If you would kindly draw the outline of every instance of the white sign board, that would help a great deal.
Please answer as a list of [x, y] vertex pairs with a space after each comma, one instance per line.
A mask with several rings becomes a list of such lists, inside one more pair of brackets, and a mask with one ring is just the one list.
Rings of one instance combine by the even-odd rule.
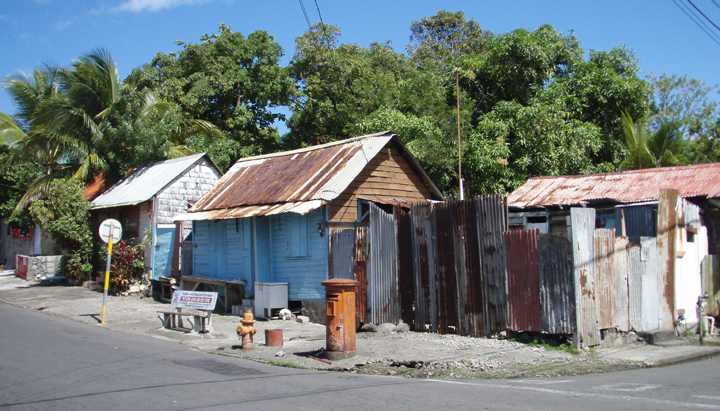
[[172, 307], [181, 308], [189, 308], [201, 310], [206, 310], [210, 311], [214, 310], [217, 300], [218, 292], [202, 292], [198, 291], [176, 290], [173, 294], [171, 305]]
[[100, 224], [99, 232], [100, 238], [106, 243], [108, 243], [110, 235], [112, 234], [113, 244], [117, 243], [121, 238], [122, 232], [122, 228], [121, 224], [117, 220], [111, 219], [107, 219]]

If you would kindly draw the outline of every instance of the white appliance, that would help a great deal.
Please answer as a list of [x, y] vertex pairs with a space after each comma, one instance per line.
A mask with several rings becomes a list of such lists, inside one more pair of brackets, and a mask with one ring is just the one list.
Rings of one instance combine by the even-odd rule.
[[288, 304], [288, 282], [255, 282], [254, 287], [255, 294], [254, 297], [254, 312], [256, 317], [265, 318], [270, 318], [272, 314], [272, 309], [278, 309], [287, 308]]

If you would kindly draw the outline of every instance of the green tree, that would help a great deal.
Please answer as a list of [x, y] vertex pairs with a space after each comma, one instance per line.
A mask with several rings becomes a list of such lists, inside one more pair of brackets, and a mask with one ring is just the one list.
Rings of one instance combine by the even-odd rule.
[[682, 165], [682, 160], [678, 158], [677, 153], [682, 153], [684, 141], [682, 140], [679, 123], [665, 122], [655, 131], [650, 130], [641, 122], [635, 122], [629, 114], [623, 113], [622, 118], [627, 146], [629, 153], [626, 159], [621, 163], [620, 168], [626, 170]]
[[216, 134], [208, 141], [207, 136], [190, 142], [206, 151], [215, 141], [232, 152], [229, 156], [234, 163], [237, 157], [273, 151], [279, 147], [279, 134], [272, 126], [276, 120], [284, 120], [284, 115], [275, 109], [288, 104], [295, 91], [295, 85], [279, 62], [283, 54], [282, 48], [264, 31], [253, 32], [246, 38], [239, 32], [233, 33], [230, 26], [220, 23], [218, 34], [203, 35], [200, 44], [177, 42], [183, 49], [178, 52], [166, 54], [158, 53], [150, 64], [134, 71], [126, 81], [141, 90], [154, 90], [161, 99], [179, 104], [181, 110], [191, 118], [203, 120], [215, 125], [222, 133]]
[[479, 25], [474, 19], [466, 20], [463, 11], [451, 12], [443, 10], [430, 17], [424, 17], [419, 21], [414, 21], [410, 28], [411, 32], [410, 41], [407, 47], [408, 55], [420, 66], [427, 66], [432, 62], [442, 68], [461, 56], [469, 54], [481, 54], [484, 50], [486, 44], [492, 37], [492, 33], [481, 29]]
[[296, 40], [296, 52], [290, 64], [290, 74], [299, 83], [301, 94], [292, 102], [293, 113], [287, 124], [291, 131], [284, 138], [287, 146], [301, 146], [351, 137], [353, 125], [363, 120], [366, 116], [383, 107], [394, 107], [400, 98], [400, 86], [411, 68], [404, 56], [395, 52], [389, 44], [373, 43], [367, 50], [355, 44], [339, 44], [340, 28], [328, 25], [317, 24]]
[[92, 278], [92, 262], [93, 242], [89, 211], [91, 204], [83, 199], [83, 186], [77, 183], [67, 183], [60, 180], [55, 180], [49, 184], [46, 199], [34, 201], [30, 207], [30, 212], [39, 226], [48, 232], [66, 253], [65, 269], [68, 276], [78, 281], [84, 281]]

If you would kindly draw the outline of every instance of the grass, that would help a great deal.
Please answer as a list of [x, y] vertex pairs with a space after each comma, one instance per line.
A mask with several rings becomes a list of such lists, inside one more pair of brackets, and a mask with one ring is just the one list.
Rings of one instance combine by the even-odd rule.
[[543, 347], [547, 351], [551, 351], [558, 350], [566, 352], [573, 355], [578, 355], [582, 352], [569, 343], [555, 344], [543, 340], [536, 337], [529, 341], [524, 341], [520, 339], [513, 337], [509, 337], [504, 340], [540, 347]]
[[270, 360], [265, 363], [269, 365], [284, 367], [287, 368], [303, 369], [307, 369], [308, 368], [295, 364], [293, 364], [288, 362], [280, 361]]

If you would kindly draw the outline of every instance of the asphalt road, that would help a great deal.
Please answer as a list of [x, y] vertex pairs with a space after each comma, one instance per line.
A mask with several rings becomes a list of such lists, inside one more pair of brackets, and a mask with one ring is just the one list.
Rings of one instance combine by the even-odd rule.
[[720, 410], [720, 358], [670, 367], [552, 379], [448, 381], [422, 380], [302, 370], [269, 366], [239, 359], [199, 352], [173, 342], [116, 332], [0, 303], [0, 410], [223, 410], [370, 410], [466, 409], [539, 410], [575, 409], [592, 410], [623, 409], [643, 410], [700, 409]]

